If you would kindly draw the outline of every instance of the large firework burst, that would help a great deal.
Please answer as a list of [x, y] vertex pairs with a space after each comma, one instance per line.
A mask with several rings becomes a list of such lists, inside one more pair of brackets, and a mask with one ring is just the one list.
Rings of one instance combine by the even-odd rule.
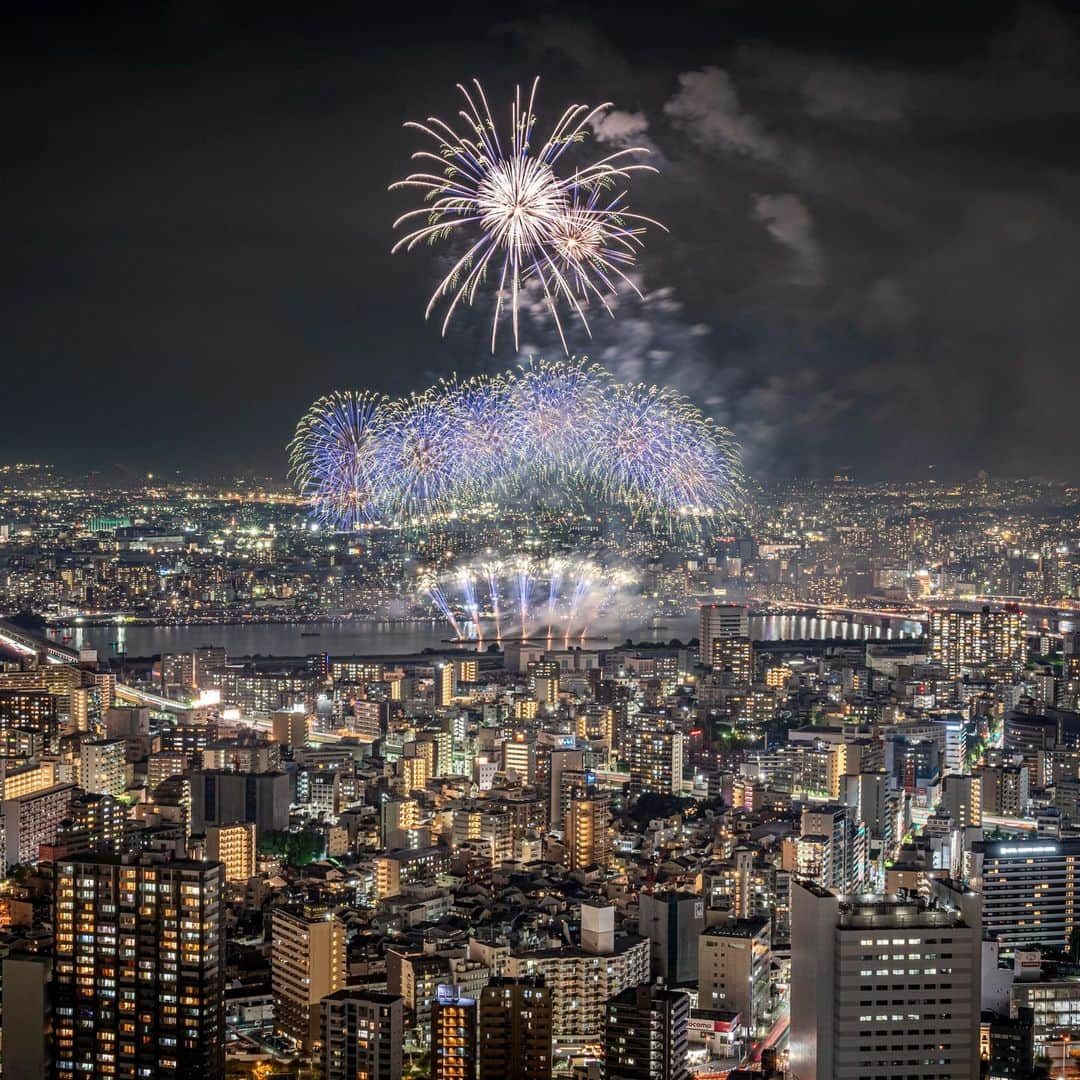
[[729, 515], [742, 493], [739, 454], [729, 431], [713, 424], [688, 399], [664, 387], [616, 382], [605, 369], [579, 361], [537, 362], [495, 378], [444, 381], [423, 393], [392, 401], [363, 392], [339, 393], [320, 398], [301, 420], [290, 446], [290, 473], [298, 490], [322, 521], [350, 529], [368, 522], [424, 523], [480, 504], [526, 498], [539, 507], [596, 503], [622, 507], [636, 520], [658, 529], [694, 530], [702, 523]]
[[509, 136], [502, 142], [481, 84], [474, 79], [472, 89], [458, 84], [467, 106], [459, 112], [464, 134], [438, 117], [405, 125], [434, 140], [435, 149], [418, 151], [412, 157], [433, 167], [431, 171], [413, 173], [390, 188], [416, 188], [423, 193], [424, 205], [401, 215], [393, 225], [408, 223], [410, 230], [393, 246], [393, 251], [461, 235], [466, 247], [431, 296], [425, 315], [429, 316], [441, 299], [447, 300], [443, 334], [460, 302], [473, 304], [483, 283], [496, 279], [491, 345], [494, 352], [500, 317], [508, 306], [517, 348], [520, 298], [526, 282], [537, 283], [567, 351], [559, 307], [566, 306], [589, 331], [586, 309], [593, 299], [611, 313], [607, 298], [623, 284], [637, 293], [638, 287], [624, 272], [633, 264], [646, 225], [659, 223], [628, 210], [625, 189], [611, 197], [611, 189], [625, 183], [634, 171], [656, 169], [630, 159], [648, 150], [641, 147], [624, 148], [581, 167], [565, 169], [561, 160], [568, 147], [585, 139], [590, 123], [610, 106], [609, 102], [593, 108], [577, 104], [566, 109], [544, 143], [534, 144], [536, 78], [523, 109], [520, 86], [512, 102]]
[[301, 419], [289, 447], [290, 476], [297, 490], [321, 520], [343, 528], [354, 528], [372, 519], [380, 484], [378, 462], [373, 443], [377, 414], [389, 404], [386, 398], [367, 392], [340, 391], [319, 398]]
[[604, 501], [625, 504], [639, 517], [711, 517], [731, 510], [740, 492], [738, 452], [728, 431], [713, 424], [688, 399], [669, 389], [646, 384], [611, 383], [597, 427], [588, 440], [586, 473]]

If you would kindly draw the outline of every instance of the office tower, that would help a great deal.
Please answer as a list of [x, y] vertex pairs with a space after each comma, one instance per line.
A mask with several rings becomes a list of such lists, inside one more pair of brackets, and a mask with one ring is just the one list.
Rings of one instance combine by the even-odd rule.
[[250, 822], [225, 825], [208, 825], [205, 830], [207, 858], [212, 861], [219, 861], [223, 864], [225, 881], [235, 883], [245, 883], [255, 875], [257, 856], [257, 837], [255, 824]]
[[901, 1076], [917, 1080], [975, 1080], [979, 1076], [978, 1035], [980, 1011], [981, 930], [963, 920], [957, 912], [923, 906], [919, 902], [894, 897], [840, 896], [809, 883], [794, 881], [792, 885], [792, 925], [790, 1073], [800, 1080], [863, 1080], [867, 1077]]
[[158, 1080], [216, 1080], [224, 1075], [224, 928], [220, 904], [222, 869], [218, 863], [144, 855], [140, 858], [100, 856], [63, 859], [56, 864], [54, 978], [54, 1060], [57, 1077], [146, 1077]]
[[989, 1026], [989, 1076], [997, 1078], [1021, 1078], [1033, 1076], [1034, 1060], [1034, 1010], [1028, 1007], [1019, 1006], [1014, 1017], [995, 1016]]
[[653, 975], [658, 976], [670, 987], [696, 982], [698, 978], [698, 942], [704, 927], [704, 900], [696, 894], [681, 892], [651, 893], [641, 892], [639, 903], [639, 934], [650, 939]]
[[972, 843], [973, 885], [984, 897], [982, 918], [984, 931], [999, 940], [1002, 956], [1009, 956], [1017, 950], [1042, 945], [1066, 947], [1077, 924], [1076, 914], [1080, 906], [1080, 839], [1053, 840], [1033, 839], [977, 842]]
[[683, 762], [683, 734], [670, 724], [658, 725], [649, 719], [632, 722], [627, 737], [626, 757], [630, 773], [629, 792], [636, 797], [646, 792], [669, 796], [682, 794]]
[[126, 743], [122, 740], [88, 740], [84, 739], [79, 746], [79, 786], [86, 792], [116, 796], [122, 794], [127, 786]]
[[541, 977], [519, 979], [495, 976], [480, 992], [478, 1010], [478, 1080], [550, 1080], [552, 1072], [552, 992]]
[[51, 957], [10, 952], [2, 962], [3, 1020], [3, 1076], [14, 1078], [44, 1078], [50, 1076], [52, 1031], [52, 1009], [49, 991]]
[[982, 823], [982, 781], [980, 776], [950, 774], [943, 778], [940, 808], [945, 810], [956, 828], [979, 827]]
[[699, 647], [699, 662], [704, 666], [711, 665], [715, 640], [723, 638], [749, 638], [749, 620], [748, 609], [742, 605], [713, 603], [701, 605], [700, 612]]
[[460, 993], [460, 986], [438, 985], [431, 1003], [431, 1025], [430, 1080], [476, 1080], [477, 1008], [476, 999]]
[[753, 683], [754, 668], [752, 643], [749, 637], [741, 636], [724, 636], [714, 638], [710, 660], [714, 672], [730, 676], [728, 681], [733, 685], [743, 686]]
[[7, 870], [18, 863], [37, 863], [40, 844], [54, 844], [63, 821], [69, 817], [72, 803], [78, 789], [72, 784], [60, 784], [2, 801], [4, 865]]
[[604, 1080], [685, 1080], [690, 1076], [687, 1063], [690, 999], [686, 993], [647, 986], [637, 986], [625, 990], [607, 1002], [604, 1044]]
[[1003, 610], [985, 606], [979, 611], [934, 609], [930, 613], [929, 633], [931, 657], [934, 662], [944, 665], [951, 678], [957, 678], [974, 668], [988, 666], [1018, 673], [1023, 656], [1024, 635], [1023, 618], [1016, 605], [1007, 605]]
[[565, 865], [572, 871], [592, 866], [605, 868], [611, 865], [612, 857], [609, 831], [610, 813], [610, 799], [608, 795], [593, 788], [579, 788], [572, 794], [565, 822]]
[[321, 1003], [321, 1032], [323, 1076], [325, 1080], [401, 1080], [403, 1063], [404, 1019], [404, 1002], [400, 996], [354, 988], [342, 988], [324, 997]]
[[289, 1035], [309, 1053], [320, 1036], [320, 1001], [343, 987], [347, 976], [346, 936], [344, 924], [325, 908], [311, 905], [284, 905], [273, 909], [271, 916], [271, 977], [275, 1030]]
[[731, 920], [705, 930], [699, 938], [698, 971], [699, 1003], [702, 1008], [737, 1012], [750, 1038], [755, 1035], [768, 1008], [770, 989], [770, 970], [772, 961], [771, 920], [767, 918], [748, 918]]
[[209, 824], [230, 824], [238, 821], [255, 823], [259, 837], [268, 832], [285, 830], [288, 826], [291, 797], [288, 776], [281, 772], [259, 773], [243, 773], [220, 771], [206, 771], [191, 774], [191, 828], [193, 832], [204, 832]]

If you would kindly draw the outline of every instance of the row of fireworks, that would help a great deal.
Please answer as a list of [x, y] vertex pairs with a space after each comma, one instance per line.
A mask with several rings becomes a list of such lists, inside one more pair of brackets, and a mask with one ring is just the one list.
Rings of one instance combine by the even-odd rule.
[[507, 637], [553, 641], [583, 640], [596, 622], [637, 579], [632, 571], [622, 568], [604, 568], [589, 559], [552, 559], [540, 562], [523, 556], [465, 566], [447, 575], [426, 574], [421, 580], [421, 595], [428, 597], [443, 615], [459, 640], [501, 640]]
[[370, 522], [427, 523], [476, 505], [524, 501], [529, 505], [605, 505], [623, 508], [635, 519], [659, 528], [693, 528], [731, 512], [741, 493], [741, 459], [730, 432], [716, 425], [685, 397], [667, 388], [618, 381], [602, 367], [581, 361], [530, 362], [511, 372], [463, 381], [445, 380], [423, 393], [393, 400], [364, 391], [337, 392], [317, 400], [300, 421], [290, 446], [290, 473], [299, 493], [319, 518], [336, 527], [355, 528]]

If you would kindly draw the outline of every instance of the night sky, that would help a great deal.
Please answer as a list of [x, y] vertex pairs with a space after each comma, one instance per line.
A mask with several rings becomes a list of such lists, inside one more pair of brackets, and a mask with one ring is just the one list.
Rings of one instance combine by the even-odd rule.
[[[465, 313], [444, 339], [422, 312], [444, 261], [435, 249], [391, 256], [392, 222], [411, 202], [386, 186], [407, 172], [416, 140], [401, 123], [458, 109], [455, 82], [480, 77], [501, 120], [514, 85], [540, 75], [540, 127], [572, 101], [616, 103], [597, 134], [611, 147], [628, 138], [651, 145], [662, 176], [635, 179], [631, 207], [665, 221], [671, 234], [651, 233], [638, 268], [647, 301], [623, 300], [616, 321], [594, 317], [592, 342], [575, 329], [571, 346], [621, 374], [679, 386], [737, 433], [753, 477], [826, 476], [845, 468], [864, 478], [990, 473], [1080, 479], [1080, 22], [1063, 6], [948, 2], [655, 4], [648, 8], [379, 5], [310, 5], [319, 15], [274, 13], [266, 6], [205, 3], [97, 5], [93, 17], [47, 2], [4, 26], [3, 197], [1, 201], [4, 404], [0, 460], [46, 460], [66, 468], [180, 471], [185, 475], [284, 474], [284, 446], [308, 401], [334, 388], [421, 389], [437, 376], [504, 368], [516, 361], [509, 334], [493, 358], [486, 344], [488, 307]], [[522, 343], [553, 358], [560, 353], [550, 330], [529, 325]]]

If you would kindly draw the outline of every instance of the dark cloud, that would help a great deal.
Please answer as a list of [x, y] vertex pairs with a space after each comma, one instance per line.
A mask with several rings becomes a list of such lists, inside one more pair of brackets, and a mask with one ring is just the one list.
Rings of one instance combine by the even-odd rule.
[[[283, 469], [282, 445], [305, 402], [338, 385], [367, 385], [395, 394], [447, 373], [499, 368], [518, 358], [507, 332], [491, 356], [487, 310], [464, 311], [445, 339], [421, 315], [442, 264], [432, 251], [390, 257], [391, 220], [409, 204], [386, 186], [407, 170], [413, 141], [401, 122], [457, 108], [453, 83], [481, 76], [498, 115], [515, 83], [541, 73], [541, 125], [568, 101], [615, 102], [593, 127], [604, 147], [646, 146], [663, 176], [634, 179], [632, 208], [665, 221], [671, 234], [652, 231], [634, 279], [642, 294], [617, 297], [615, 318], [590, 310], [591, 336], [568, 324], [569, 345], [629, 377], [671, 382], [736, 430], [754, 474], [828, 473], [844, 467], [902, 475], [925, 468], [1076, 475], [1079, 462], [1080, 292], [1074, 267], [1080, 236], [1080, 152], [1072, 131], [1080, 104], [1077, 19], [1063, 7], [985, 3], [687, 5], [661, 19], [623, 4], [616, 16], [473, 9], [464, 22], [416, 9], [383, 25], [343, 4], [311, 17], [198, 1], [91, 18], [23, 20], [6, 37], [3, 323], [10, 404], [0, 434], [0, 456], [201, 470]], [[521, 344], [551, 354], [555, 339], [546, 320], [529, 319]]]

